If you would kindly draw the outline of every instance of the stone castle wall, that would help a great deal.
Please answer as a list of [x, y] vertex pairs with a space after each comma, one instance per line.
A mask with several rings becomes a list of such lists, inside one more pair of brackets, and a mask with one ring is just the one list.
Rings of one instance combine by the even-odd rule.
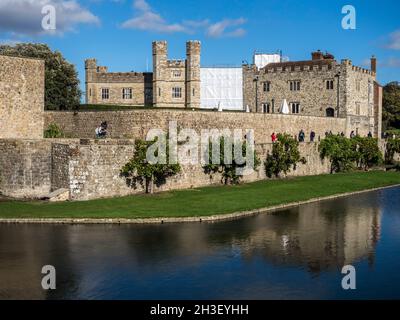
[[51, 188], [51, 144], [45, 140], [32, 140], [10, 139], [0, 139], [0, 192], [8, 196], [21, 197], [39, 197], [49, 192]]
[[296, 136], [302, 128], [306, 134], [306, 141], [309, 141], [309, 135], [312, 129], [316, 133], [316, 137], [324, 138], [326, 130], [335, 133], [346, 132], [346, 118], [334, 118], [290, 115], [250, 113], [176, 110], [131, 110], [129, 111], [87, 112], [45, 112], [45, 128], [52, 123], [57, 124], [68, 137], [81, 138], [95, 138], [95, 129], [104, 121], [108, 121], [108, 128], [109, 138], [126, 139], [144, 138], [150, 129], [160, 129], [167, 130], [170, 121], [176, 121], [178, 128], [191, 128], [200, 133], [202, 129], [254, 129], [256, 144], [271, 142], [271, 132], [280, 133], [285, 132]]
[[[58, 186], [70, 189], [70, 197], [74, 200], [86, 200], [104, 197], [120, 196], [143, 193], [145, 188], [139, 184], [132, 186], [128, 185], [126, 178], [120, 175], [120, 171], [123, 165], [128, 162], [134, 152], [133, 140], [81, 140], [81, 143], [65, 145], [61, 148], [53, 149], [53, 158], [58, 157], [64, 158], [62, 162], [68, 169], [62, 172], [69, 171], [68, 186], [64, 184]], [[156, 187], [156, 191], [165, 191], [177, 189], [186, 189], [222, 183], [220, 175], [211, 176], [205, 173], [201, 165], [183, 165], [181, 173], [174, 177], [168, 178], [166, 184]], [[302, 143], [299, 149], [308, 162], [306, 165], [298, 165], [297, 169], [291, 172], [288, 176], [297, 176], [329, 173], [329, 162], [320, 160], [317, 143]], [[264, 167], [262, 164], [256, 173], [245, 177], [243, 181], [250, 182], [266, 178]], [[268, 152], [272, 150], [272, 144], [263, 144], [256, 147], [261, 160], [264, 161]]]
[[11, 138], [38, 139], [43, 137], [43, 122], [44, 100], [44, 61], [42, 60], [11, 57], [0, 55], [0, 138]]

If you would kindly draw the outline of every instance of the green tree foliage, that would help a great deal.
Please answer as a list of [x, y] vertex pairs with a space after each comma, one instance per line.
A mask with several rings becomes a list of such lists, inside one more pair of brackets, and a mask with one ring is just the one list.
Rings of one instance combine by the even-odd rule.
[[400, 129], [400, 82], [391, 82], [386, 85], [383, 89], [383, 119], [384, 125], [386, 129]]
[[77, 109], [80, 103], [81, 93], [79, 86], [79, 80], [75, 66], [67, 62], [64, 58], [61, 53], [57, 51], [53, 52], [47, 45], [43, 44], [21, 43], [14, 46], [4, 45], [0, 45], [0, 54], [5, 55], [21, 57], [36, 58], [45, 59], [45, 109], [50, 110], [58, 110]]
[[299, 142], [294, 139], [291, 135], [287, 134], [278, 134], [277, 138], [277, 142], [273, 144], [272, 153], [267, 155], [267, 158], [265, 162], [265, 167], [266, 175], [271, 178], [272, 176], [279, 177], [282, 172], [286, 175], [291, 169], [295, 170], [298, 163], [306, 164], [306, 159], [300, 155], [299, 146]]
[[351, 140], [353, 145], [353, 149], [355, 152], [355, 158], [357, 166], [362, 169], [366, 170], [371, 167], [381, 164], [383, 161], [383, 157], [382, 153], [379, 148], [378, 139], [370, 137], [360, 137], [358, 136]]
[[357, 168], [355, 167], [361, 168], [366, 170], [372, 166], [381, 164], [383, 157], [378, 145], [378, 139], [367, 137], [356, 137], [351, 139], [337, 135], [330, 135], [322, 140], [319, 146], [320, 155], [322, 159], [329, 158], [331, 165], [331, 173], [338, 172], [344, 172]]
[[[235, 143], [241, 144], [242, 157], [246, 159], [247, 152], [253, 152], [254, 165], [253, 169], [256, 170], [260, 164], [260, 160], [255, 150], [247, 150], [247, 144], [243, 141], [239, 142], [234, 142], [232, 139], [221, 137], [219, 141], [219, 163], [217, 164], [210, 163], [203, 166], [204, 172], [211, 175], [217, 173], [217, 172], [221, 174], [222, 178], [221, 182], [225, 184], [238, 184], [242, 175], [237, 174], [238, 169], [244, 169], [248, 165], [246, 161], [239, 164], [235, 159], [234, 151], [235, 149]], [[211, 163], [213, 158], [212, 141], [209, 141], [209, 157]], [[231, 150], [231, 156], [225, 155], [225, 144], [231, 144], [230, 148], [226, 148]], [[232, 161], [227, 161], [229, 157]]]
[[63, 131], [59, 128], [57, 124], [49, 124], [48, 128], [44, 131], [44, 138], [60, 138], [64, 136]]
[[133, 158], [129, 162], [125, 164], [121, 170], [121, 175], [126, 177], [128, 185], [135, 188], [137, 183], [139, 183], [145, 187], [146, 193], [154, 193], [154, 183], [159, 186], [165, 183], [167, 178], [175, 175], [181, 172], [181, 166], [178, 164], [169, 164], [169, 153], [167, 148], [166, 156], [167, 164], [151, 164], [147, 159], [147, 151], [150, 146], [154, 144], [158, 140], [146, 141], [139, 139], [135, 141], [135, 150]]
[[400, 153], [400, 138], [394, 138], [396, 139], [390, 138], [387, 141], [386, 147], [385, 158], [385, 162], [388, 164], [393, 164], [394, 162], [394, 154], [396, 153]]
[[330, 135], [325, 138], [321, 140], [319, 148], [321, 159], [329, 158], [331, 165], [331, 173], [348, 171], [354, 168], [354, 164], [356, 160], [356, 155], [352, 141], [348, 138], [337, 135]]

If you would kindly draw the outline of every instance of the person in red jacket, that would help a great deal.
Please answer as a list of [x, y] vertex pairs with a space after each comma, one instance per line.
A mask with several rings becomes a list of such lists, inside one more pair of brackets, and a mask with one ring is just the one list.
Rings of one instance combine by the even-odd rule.
[[275, 143], [277, 139], [277, 137], [274, 131], [271, 136], [272, 143]]

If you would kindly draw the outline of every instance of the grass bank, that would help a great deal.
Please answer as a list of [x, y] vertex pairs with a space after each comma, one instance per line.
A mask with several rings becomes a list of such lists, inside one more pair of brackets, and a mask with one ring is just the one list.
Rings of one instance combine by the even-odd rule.
[[138, 195], [126, 197], [77, 202], [50, 203], [40, 202], [4, 201], [0, 203], [0, 218], [129, 218], [184, 217], [207, 216], [246, 211], [313, 199], [332, 195], [400, 184], [400, 172], [393, 172], [373, 171], [371, 172], [359, 172], [342, 174], [301, 177], [285, 180], [261, 181], [235, 186], [219, 186], [167, 192], [154, 195]]

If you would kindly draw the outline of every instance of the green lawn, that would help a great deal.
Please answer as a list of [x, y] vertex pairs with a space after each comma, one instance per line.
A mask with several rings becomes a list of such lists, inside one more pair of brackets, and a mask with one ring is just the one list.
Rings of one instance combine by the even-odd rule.
[[392, 185], [400, 183], [400, 172], [371, 171], [366, 173], [360, 172], [343, 174], [302, 177], [284, 180], [263, 181], [235, 186], [222, 186], [167, 192], [154, 195], [138, 195], [126, 197], [78, 202], [67, 202], [59, 203], [8, 201], [0, 202], [0, 218], [77, 218], [81, 217], [90, 218], [132, 218], [165, 217], [202, 216], [230, 213], [261, 208], [319, 197]]

